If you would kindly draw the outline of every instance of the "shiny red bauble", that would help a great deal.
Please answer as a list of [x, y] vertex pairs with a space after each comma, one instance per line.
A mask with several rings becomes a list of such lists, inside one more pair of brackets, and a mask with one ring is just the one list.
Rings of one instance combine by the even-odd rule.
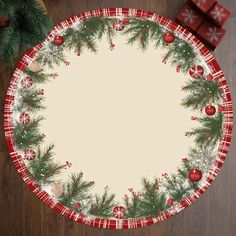
[[210, 116], [213, 116], [216, 112], [216, 108], [213, 106], [210, 105], [206, 107], [205, 110], [206, 114]]
[[191, 182], [199, 182], [202, 178], [202, 173], [199, 169], [195, 168], [195, 169], [190, 170], [188, 174], [188, 177]]

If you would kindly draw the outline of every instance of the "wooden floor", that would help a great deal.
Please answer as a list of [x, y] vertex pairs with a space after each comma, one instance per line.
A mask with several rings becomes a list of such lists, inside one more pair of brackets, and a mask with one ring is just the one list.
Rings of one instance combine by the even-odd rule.
[[[3, 108], [4, 98], [13, 70], [4, 65], [0, 64], [0, 125], [1, 129], [0, 136], [1, 143], [0, 158], [0, 236], [70, 236], [74, 235], [83, 236], [153, 236], [161, 235], [166, 236], [232, 236], [236, 235], [236, 147], [235, 131], [230, 152], [223, 168], [216, 180], [205, 194], [193, 205], [179, 214], [162, 223], [141, 229], [118, 231], [102, 230], [75, 223], [63, 217], [52, 210], [35, 197], [33, 193], [29, 190], [20, 178], [9, 158], [5, 143], [2, 129], [3, 121]], [[161, 15], [174, 19], [176, 13], [184, 0], [92, 0], [88, 1], [80, 0], [45, 0], [49, 14], [53, 16], [54, 23], [58, 23], [69, 17], [82, 12], [94, 9], [108, 7], [126, 7], [143, 9], [156, 12]], [[214, 54], [225, 73], [229, 84], [234, 101], [236, 101], [236, 90], [234, 84], [236, 85], [236, 0], [221, 0], [221, 2], [233, 12], [232, 16], [225, 26], [227, 33], [226, 37]]]

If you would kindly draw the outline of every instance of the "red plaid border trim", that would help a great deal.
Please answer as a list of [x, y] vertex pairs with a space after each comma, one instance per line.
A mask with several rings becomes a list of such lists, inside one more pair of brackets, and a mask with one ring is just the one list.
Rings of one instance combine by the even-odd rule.
[[[171, 20], [153, 13], [142, 10], [125, 8], [107, 8], [105, 9], [100, 9], [87, 12], [70, 18], [55, 26], [44, 42], [36, 46], [27, 52], [18, 65], [10, 83], [5, 100], [4, 117], [4, 128], [6, 140], [11, 157], [12, 160], [19, 174], [28, 186], [35, 194], [39, 198], [47, 205], [59, 213], [74, 221], [89, 225], [94, 227], [112, 229], [128, 229], [142, 227], [162, 221], [171, 217], [193, 203], [206, 191], [217, 175], [223, 164], [229, 149], [232, 134], [233, 124], [233, 114], [232, 101], [228, 87], [222, 71], [213, 56], [205, 46], [194, 36], [190, 32]], [[60, 31], [69, 27], [81, 19], [86, 19], [90, 17], [109, 17], [112, 16], [132, 16], [138, 18], [147, 19], [158, 22], [169, 30], [174, 32], [182, 37], [188, 42], [197, 50], [211, 70], [214, 78], [219, 80], [222, 91], [222, 95], [224, 98], [224, 121], [223, 126], [224, 130], [223, 135], [213, 167], [209, 172], [206, 180], [201, 188], [171, 208], [154, 218], [143, 218], [123, 220], [95, 218], [87, 217], [72, 210], [55, 201], [46, 191], [39, 188], [36, 183], [29, 178], [27, 170], [22, 158], [17, 152], [13, 143], [13, 114], [12, 109], [19, 80], [21, 75], [33, 60], [38, 51], [54, 38]]]

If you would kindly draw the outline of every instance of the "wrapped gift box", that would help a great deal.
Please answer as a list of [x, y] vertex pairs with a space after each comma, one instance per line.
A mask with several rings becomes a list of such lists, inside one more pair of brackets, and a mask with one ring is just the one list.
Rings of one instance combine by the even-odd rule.
[[219, 26], [223, 26], [223, 25], [227, 20], [228, 18], [231, 14], [231, 12], [224, 7], [224, 6], [217, 2], [214, 6], [210, 11], [208, 15], [214, 22], [215, 23]]
[[205, 14], [209, 13], [209, 12], [214, 6], [216, 2], [216, 0], [191, 0], [191, 1], [199, 10]]
[[178, 13], [176, 19], [177, 22], [192, 32], [196, 32], [204, 20], [204, 16], [196, 11], [188, 1], [187, 3], [185, 3]]
[[214, 24], [210, 23], [206, 21], [200, 26], [200, 27], [197, 32], [197, 34], [198, 38], [202, 40], [210, 49], [214, 50], [221, 41], [223, 38], [225, 34], [225, 30], [222, 28], [218, 27]]

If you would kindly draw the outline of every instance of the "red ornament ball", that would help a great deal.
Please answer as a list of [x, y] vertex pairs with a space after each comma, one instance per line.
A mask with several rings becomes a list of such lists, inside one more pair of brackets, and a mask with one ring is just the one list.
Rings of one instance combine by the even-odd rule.
[[19, 121], [20, 119], [20, 123], [24, 124], [28, 124], [30, 121], [30, 116], [28, 114], [24, 113], [23, 112], [20, 116], [20, 117]]
[[113, 24], [113, 28], [117, 31], [122, 31], [125, 27], [124, 22], [120, 20], [116, 20]]
[[216, 112], [216, 108], [213, 106], [210, 105], [206, 107], [205, 110], [206, 114], [210, 116], [213, 116]]
[[194, 66], [190, 68], [189, 73], [191, 77], [197, 79], [197, 78], [201, 78], [204, 74], [204, 68], [202, 66], [198, 65], [196, 66]]
[[167, 205], [172, 206], [174, 202], [174, 200], [172, 199], [168, 199], [167, 201]]
[[175, 38], [174, 34], [170, 32], [168, 32], [164, 34], [163, 37], [164, 40], [166, 44], [169, 44], [174, 42]]
[[58, 46], [62, 45], [64, 42], [64, 40], [62, 36], [55, 36], [54, 39], [54, 43]]
[[188, 177], [191, 182], [199, 182], [202, 178], [202, 172], [198, 169], [195, 168], [195, 169], [190, 170], [188, 174]]
[[122, 219], [125, 215], [125, 208], [121, 206], [116, 206], [113, 210], [113, 216], [118, 219]]
[[74, 207], [78, 209], [81, 207], [81, 204], [78, 202], [74, 204]]
[[29, 161], [34, 159], [36, 156], [36, 152], [34, 150], [30, 149], [26, 149], [24, 152], [24, 159]]
[[22, 86], [24, 89], [28, 89], [28, 88], [32, 87], [33, 83], [33, 81], [31, 77], [28, 76], [24, 78], [21, 82]]
[[124, 24], [128, 24], [130, 20], [128, 19], [130, 18], [124, 18], [123, 21]]

